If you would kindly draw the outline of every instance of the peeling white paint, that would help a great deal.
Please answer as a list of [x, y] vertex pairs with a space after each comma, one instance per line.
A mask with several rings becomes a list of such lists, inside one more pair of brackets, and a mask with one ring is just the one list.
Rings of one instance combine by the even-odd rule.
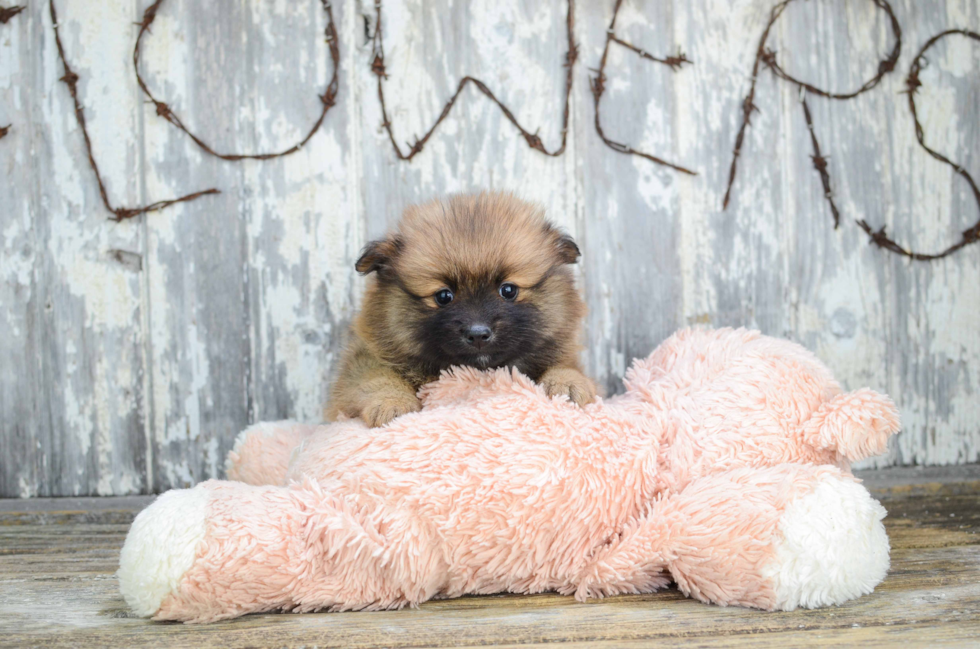
[[[0, 202], [0, 239], [0, 412], [31, 432], [25, 443], [0, 438], [2, 495], [117, 494], [185, 485], [216, 475], [237, 431], [254, 418], [317, 418], [363, 283], [351, 269], [363, 243], [395, 222], [405, 205], [448, 192], [483, 188], [510, 189], [544, 205], [552, 218], [576, 236], [585, 256], [577, 270], [589, 306], [584, 363], [604, 385], [615, 387], [633, 356], [645, 354], [674, 329], [693, 323], [756, 326], [813, 348], [849, 389], [866, 384], [890, 393], [901, 407], [904, 430], [887, 454], [866, 464], [955, 463], [980, 460], [980, 335], [980, 247], [973, 246], [940, 263], [915, 265], [873, 248], [853, 221], [861, 217], [917, 250], [939, 250], [977, 218], [966, 184], [917, 145], [902, 90], [911, 55], [943, 28], [980, 26], [980, 7], [957, 0], [894, 1], [903, 32], [903, 53], [897, 70], [858, 100], [810, 102], [843, 220], [835, 232], [816, 173], [796, 90], [763, 70], [730, 208], [719, 207], [757, 41], [772, 6], [755, 0], [625, 3], [616, 32], [657, 56], [683, 50], [695, 62], [675, 73], [613, 45], [602, 122], [610, 136], [698, 171], [687, 177], [608, 149], [595, 135], [589, 79], [601, 53], [612, 3], [578, 3], [576, 21], [577, 63], [566, 154], [553, 159], [532, 151], [491, 102], [470, 88], [412, 164], [396, 161], [382, 123], [362, 15], [374, 26], [372, 2], [333, 5], [342, 55], [339, 102], [303, 150], [284, 159], [233, 163], [211, 159], [146, 105], [131, 73], [132, 23], [142, 8], [117, 0], [95, 6], [67, 0], [58, 3], [66, 49], [77, 72], [92, 139], [112, 200], [121, 205], [160, 200], [215, 185], [224, 193], [119, 225], [108, 222], [87, 163], [42, 2], [6, 26], [0, 44], [0, 124], [15, 123], [0, 145]], [[318, 95], [331, 75], [320, 5], [279, 0], [218, 6], [175, 0], [164, 5], [143, 45], [143, 72], [152, 89], [220, 150], [258, 151], [284, 149], [303, 137], [319, 113]], [[401, 146], [428, 129], [464, 74], [481, 78], [550, 149], [558, 145], [564, 81], [565, 1], [460, 3], [385, 0], [386, 99]], [[873, 3], [820, 0], [792, 4], [774, 30], [771, 42], [788, 71], [837, 91], [861, 86], [890, 44], [888, 26]], [[928, 142], [979, 175], [980, 128], [975, 113], [980, 46], [953, 36], [931, 49], [917, 103]], [[112, 250], [138, 255], [139, 266], [115, 262]], [[23, 405], [35, 401], [52, 411], [49, 423]]]

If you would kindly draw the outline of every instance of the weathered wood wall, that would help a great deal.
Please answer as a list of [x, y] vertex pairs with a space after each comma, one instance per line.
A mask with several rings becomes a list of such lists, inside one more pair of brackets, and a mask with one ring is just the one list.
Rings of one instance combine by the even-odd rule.
[[[656, 55], [684, 50], [695, 63], [675, 72], [613, 45], [602, 118], [608, 136], [698, 170], [694, 178], [612, 150], [595, 135], [589, 77], [599, 62], [613, 1], [578, 0], [575, 34], [581, 50], [574, 74], [568, 151], [553, 159], [532, 150], [490, 102], [470, 88], [413, 163], [396, 160], [384, 129], [371, 66], [374, 2], [346, 0], [333, 6], [341, 47], [340, 96], [321, 129], [299, 153], [273, 161], [225, 162], [206, 155], [146, 103], [132, 74], [132, 49], [147, 0], [57, 0], [61, 35], [79, 83], [94, 148], [114, 202], [140, 205], [214, 186], [223, 193], [116, 224], [106, 219], [57, 55], [47, 0], [20, 0], [28, 8], [0, 28], [0, 126], [12, 125], [0, 148], [0, 496], [149, 493], [218, 475], [235, 433], [256, 419], [316, 418], [361, 286], [351, 267], [361, 245], [395, 221], [404, 205], [447, 192], [487, 187], [513, 190], [545, 204], [552, 217], [576, 236], [585, 254], [580, 276], [589, 303], [587, 368], [613, 390], [629, 361], [687, 324], [744, 325], [799, 341], [815, 351], [849, 387], [868, 385], [890, 392], [901, 405], [904, 429], [880, 463], [964, 463], [980, 459], [980, 246], [970, 246], [941, 262], [912, 262], [872, 246], [853, 220], [863, 218], [916, 250], [942, 250], [979, 217], [967, 184], [917, 146], [903, 89], [911, 58], [928, 38], [950, 26], [980, 30], [977, 0], [892, 0], [904, 34], [901, 60], [879, 87], [848, 102], [808, 98], [844, 219], [835, 231], [811, 153], [797, 90], [763, 71], [729, 209], [720, 206], [757, 43], [774, 0], [626, 0], [616, 32]], [[330, 69], [320, 2], [171, 0], [163, 4], [142, 49], [147, 84], [218, 149], [244, 152], [283, 149], [300, 139], [316, 118]], [[384, 0], [388, 110], [401, 143], [427, 130], [463, 75], [479, 76], [550, 149], [560, 142], [566, 2]], [[821, 0], [791, 3], [769, 37], [785, 68], [831, 91], [856, 88], [873, 75], [892, 42], [888, 21], [871, 0]], [[927, 139], [980, 177], [980, 43], [950, 36], [931, 50], [918, 101]]]

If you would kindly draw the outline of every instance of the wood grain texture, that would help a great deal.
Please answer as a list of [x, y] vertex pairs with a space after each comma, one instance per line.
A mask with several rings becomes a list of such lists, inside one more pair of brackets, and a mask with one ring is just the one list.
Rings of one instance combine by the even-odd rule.
[[[594, 133], [590, 72], [598, 63], [614, 2], [578, 2], [575, 32], [580, 54], [574, 77], [567, 153], [552, 159], [532, 150], [489, 100], [468, 89], [420, 155], [410, 163], [398, 162], [384, 133], [372, 70], [373, 2], [351, 1], [333, 6], [341, 49], [339, 101], [303, 151], [275, 161], [224, 162], [208, 156], [146, 105], [131, 70], [131, 52], [146, 0], [57, 0], [67, 55], [82, 78], [78, 89], [111, 196], [122, 204], [161, 200], [215, 185], [224, 193], [125, 222], [112, 224], [101, 206], [59, 66], [45, 1], [34, 3], [0, 29], [0, 125], [13, 124], [0, 153], [0, 496], [147, 494], [221, 475], [222, 460], [239, 430], [252, 421], [285, 417], [315, 421], [362, 286], [352, 267], [361, 245], [394, 224], [405, 205], [455, 190], [508, 189], [540, 202], [583, 248], [580, 279], [590, 310], [586, 326], [585, 367], [612, 393], [631, 359], [645, 354], [674, 330], [690, 324], [743, 325], [798, 341], [818, 353], [848, 388], [870, 385], [893, 394], [902, 411], [903, 431], [875, 465], [963, 463], [980, 460], [980, 245], [935, 263], [913, 263], [870, 246], [853, 220], [864, 219], [916, 250], [940, 250], [978, 217], [966, 184], [918, 146], [902, 90], [911, 57], [930, 36], [950, 27], [980, 30], [980, 6], [969, 0], [893, 0], [903, 31], [902, 57], [878, 88], [847, 102], [808, 97], [843, 222], [835, 231], [811, 154], [797, 90], [763, 70], [729, 210], [720, 206], [755, 50], [772, 0], [626, 0], [616, 32], [654, 55], [685, 52], [694, 63], [674, 72], [613, 44], [601, 117], [608, 136], [697, 170], [692, 178], [611, 150]], [[252, 0], [231, 4], [168, 0], [143, 43], [143, 73], [154, 92], [220, 151], [254, 152], [283, 149], [301, 138], [320, 112], [318, 98], [331, 74], [320, 3]], [[550, 149], [560, 141], [566, 1], [384, 0], [387, 102], [395, 133], [403, 145], [428, 129], [464, 74], [481, 78]], [[788, 72], [829, 91], [856, 88], [871, 76], [893, 39], [884, 15], [870, 0], [815, 0], [792, 3], [774, 27], [769, 43]], [[980, 45], [952, 36], [931, 49], [918, 102], [928, 142], [980, 177]]]
[[[0, 409], [0, 494], [21, 496], [132, 493], [146, 489], [146, 452], [140, 411], [143, 337], [140, 274], [129, 253], [140, 248], [141, 234], [137, 225], [126, 223], [108, 228], [91, 171], [81, 163], [86, 158], [68, 93], [58, 80], [63, 73], [58, 60], [45, 3], [33, 3], [0, 33], [6, 64], [0, 67], [1, 104], [18, 127], [1, 142], [0, 229], [3, 235], [0, 335]], [[80, 18], [81, 2], [63, 9], [69, 26], [62, 34], [73, 65], [86, 72], [78, 90], [86, 96], [94, 141], [110, 191], [119, 198], [132, 199], [138, 190], [130, 170], [138, 158], [137, 115], [108, 90], [111, 79], [125, 75], [131, 16], [109, 3], [98, 24]]]
[[115, 576], [119, 550], [131, 519], [147, 499], [104, 499], [94, 502], [49, 502], [35, 508], [30, 501], [10, 501], [0, 508], [0, 646], [266, 647], [307, 646], [331, 647], [494, 646], [645, 646], [661, 642], [699, 646], [875, 646], [975, 646], [980, 626], [980, 482], [960, 482], [925, 485], [905, 481], [873, 492], [890, 512], [885, 521], [892, 547], [892, 566], [887, 579], [871, 594], [838, 607], [778, 613], [709, 606], [682, 597], [675, 589], [652, 595], [615, 597], [583, 604], [558, 595], [466, 597], [425, 603], [417, 609], [372, 613], [254, 615], [211, 625], [158, 624], [131, 617], [120, 597]]

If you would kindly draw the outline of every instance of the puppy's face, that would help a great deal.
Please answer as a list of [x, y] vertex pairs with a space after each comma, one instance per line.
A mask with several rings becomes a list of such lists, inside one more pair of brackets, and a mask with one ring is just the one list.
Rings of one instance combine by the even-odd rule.
[[378, 272], [377, 282], [367, 294], [364, 309], [367, 331], [391, 362], [419, 364], [425, 372], [434, 374], [454, 364], [482, 368], [513, 366], [535, 378], [575, 348], [579, 323], [585, 311], [566, 266], [578, 259], [579, 251], [573, 241], [548, 223], [540, 210], [509, 195], [483, 194], [476, 196], [459, 196], [409, 209], [395, 234], [370, 244], [356, 264], [360, 273]]

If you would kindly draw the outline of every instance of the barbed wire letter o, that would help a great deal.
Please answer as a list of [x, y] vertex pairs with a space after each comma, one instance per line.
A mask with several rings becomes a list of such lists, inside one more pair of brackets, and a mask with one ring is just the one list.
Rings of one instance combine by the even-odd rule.
[[332, 11], [332, 6], [330, 0], [319, 0], [328, 19], [324, 34], [329, 49], [333, 71], [331, 79], [322, 95], [318, 95], [322, 108], [318, 118], [303, 139], [291, 147], [280, 152], [247, 154], [217, 152], [205, 141], [189, 129], [167, 103], [160, 101], [153, 95], [140, 72], [141, 45], [144, 35], [149, 32], [159, 9], [166, 0], [155, 0], [145, 11], [141, 22], [137, 23], [140, 27], [133, 53], [133, 64], [137, 80], [141, 89], [155, 107], [157, 115], [163, 118], [185, 133], [205, 152], [222, 160], [237, 161], [246, 159], [257, 160], [265, 160], [289, 155], [301, 149], [319, 129], [329, 111], [336, 103], [339, 84], [338, 74], [339, 70], [340, 52], [338, 38]]

